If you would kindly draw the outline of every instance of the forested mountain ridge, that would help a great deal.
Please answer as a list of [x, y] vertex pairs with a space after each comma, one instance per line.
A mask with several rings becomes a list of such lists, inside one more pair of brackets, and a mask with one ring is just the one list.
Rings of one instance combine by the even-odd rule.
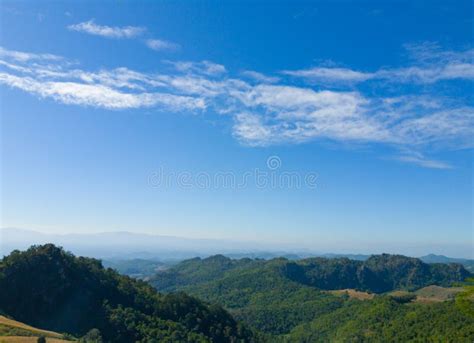
[[455, 263], [462, 264], [469, 272], [474, 273], [474, 259], [453, 258], [442, 255], [429, 254], [421, 257], [420, 258], [423, 262], [428, 263]]
[[16, 251], [0, 260], [0, 311], [18, 320], [47, 329], [81, 336], [93, 328], [99, 329], [106, 342], [128, 342], [157, 340], [161, 342], [235, 342], [242, 341], [249, 342], [253, 340], [253, 333], [237, 322], [227, 312], [217, 305], [210, 306], [183, 293], [164, 295], [158, 293], [146, 283], [123, 276], [112, 270], [103, 268], [100, 261], [91, 258], [77, 257], [51, 244], [34, 246], [24, 252]]
[[433, 284], [444, 286], [448, 286], [454, 282], [462, 281], [471, 275], [461, 264], [424, 263], [420, 259], [397, 255], [381, 254], [383, 255], [373, 255], [364, 261], [341, 258], [328, 258], [314, 257], [295, 261], [282, 258], [267, 260], [245, 258], [238, 260], [231, 259], [221, 255], [212, 256], [204, 259], [198, 258], [183, 261], [167, 270], [157, 273], [150, 281], [158, 290], [171, 291], [189, 285], [195, 286], [202, 283], [215, 280], [237, 271], [242, 272], [250, 272], [257, 269], [263, 273], [271, 269], [278, 276], [302, 284], [325, 290], [344, 289], [350, 288], [379, 293], [390, 291], [396, 289], [405, 289], [412, 290]]
[[[296, 261], [278, 258], [272, 260], [248, 259], [233, 260], [220, 255], [204, 259], [196, 258], [185, 261], [166, 271], [158, 273], [153, 282], [165, 279], [164, 288], [178, 290], [177, 293], [160, 294], [144, 281], [135, 280], [103, 267], [99, 260], [75, 256], [51, 244], [33, 247], [23, 252], [16, 251], [0, 260], [0, 312], [31, 325], [80, 337], [87, 333], [100, 334], [105, 342], [347, 342], [472, 342], [474, 338], [474, 317], [458, 307], [452, 298], [446, 301], [429, 303], [413, 302], [413, 294], [403, 295], [382, 294], [359, 300], [341, 292], [336, 293], [323, 289], [339, 283], [344, 286], [357, 282], [367, 288], [390, 289], [401, 286], [408, 290], [431, 281], [448, 285], [454, 281], [459, 281], [468, 273], [459, 265], [427, 265], [416, 259], [390, 255], [373, 256], [364, 262], [345, 259], [327, 259], [313, 258]], [[462, 297], [464, 310], [470, 306], [470, 294]], [[193, 296], [214, 303], [209, 305]], [[192, 296], [178, 291], [188, 291]]]
[[[433, 312], [439, 317], [443, 311], [438, 312], [438, 305], [411, 304], [411, 298], [398, 300], [391, 295], [381, 295], [372, 300], [363, 302], [336, 295], [327, 290], [340, 290], [349, 288], [376, 293], [388, 292], [397, 289], [413, 290], [433, 284], [447, 286], [463, 280], [470, 275], [461, 265], [451, 264], [427, 264], [417, 259], [403, 256], [382, 254], [372, 256], [365, 261], [358, 261], [345, 258], [311, 258], [294, 261], [283, 258], [276, 258], [271, 260], [251, 259], [243, 259], [235, 260], [219, 255], [203, 259], [197, 258], [187, 260], [157, 274], [149, 282], [160, 290], [169, 291], [181, 290], [210, 302], [220, 304], [230, 311], [236, 318], [266, 333], [273, 335], [273, 340], [283, 339], [298, 342], [294, 337], [301, 337], [303, 342], [321, 341], [326, 342], [336, 340], [334, 335], [345, 328], [332, 325], [328, 326], [326, 334], [320, 336], [321, 340], [314, 340], [320, 333], [312, 331], [307, 337], [302, 334], [313, 327], [324, 331], [321, 322], [333, 317], [333, 313], [339, 313], [348, 326], [352, 320], [362, 321], [369, 311], [381, 311], [386, 314], [387, 325], [396, 325], [410, 308], [420, 314], [421, 328], [430, 330], [430, 321], [438, 318], [431, 318], [429, 313]], [[453, 318], [446, 328], [447, 338], [463, 323], [473, 324], [455, 309], [453, 301], [443, 307]], [[389, 314], [385, 313], [389, 309], [397, 309]], [[374, 327], [374, 330], [384, 330], [383, 327]], [[362, 305], [362, 311], [355, 311]], [[354, 317], [350, 317], [349, 313], [354, 313]], [[371, 320], [376, 321], [377, 314]], [[343, 334], [350, 341], [350, 336]], [[463, 335], [471, 336], [463, 331]]]

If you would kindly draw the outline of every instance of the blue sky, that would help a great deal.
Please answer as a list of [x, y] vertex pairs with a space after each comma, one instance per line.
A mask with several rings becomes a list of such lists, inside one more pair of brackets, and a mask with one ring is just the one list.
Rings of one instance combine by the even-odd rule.
[[[122, 230], [191, 237], [226, 238], [291, 244], [323, 251], [341, 251], [423, 253], [428, 251], [469, 257], [473, 242], [472, 164], [474, 120], [473, 95], [474, 66], [472, 2], [383, 2], [141, 2], [1, 2], [0, 75], [2, 126], [2, 226], [34, 229], [47, 232], [90, 232]], [[257, 187], [254, 181], [243, 187], [152, 186], [149, 179], [159, 171], [172, 175], [209, 176], [230, 173], [237, 179], [258, 169], [280, 178], [281, 174], [317, 175], [316, 187]], [[266, 163], [270, 156], [278, 157], [278, 169], [270, 171]]]

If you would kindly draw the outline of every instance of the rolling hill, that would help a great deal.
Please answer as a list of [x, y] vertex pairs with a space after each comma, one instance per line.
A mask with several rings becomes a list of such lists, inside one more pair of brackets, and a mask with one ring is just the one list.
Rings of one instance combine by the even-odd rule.
[[[352, 260], [345, 258], [312, 258], [294, 261], [283, 258], [267, 260], [245, 258], [237, 260], [218, 255], [203, 259], [197, 258], [184, 261], [164, 271], [159, 272], [148, 281], [155, 287], [164, 292], [183, 291], [213, 303], [220, 304], [230, 311], [235, 317], [268, 334], [275, 340], [285, 337], [301, 337], [301, 325], [309, 325], [313, 323], [320, 331], [318, 321], [339, 312], [352, 311], [356, 314], [365, 315], [365, 311], [371, 311], [386, 306], [397, 310], [387, 317], [388, 324], [391, 320], [396, 322], [403, 319], [397, 318], [397, 313], [404, 313], [410, 308], [421, 313], [431, 310], [418, 303], [405, 303], [404, 299], [383, 295], [387, 292], [399, 289], [412, 291], [434, 284], [448, 287], [452, 284], [463, 280], [471, 274], [460, 265], [436, 264], [426, 264], [418, 259], [397, 255], [384, 255], [371, 256], [366, 261]], [[473, 324], [456, 310], [452, 301], [447, 305], [446, 311], [454, 313], [452, 318], [457, 318], [452, 324], [454, 329], [458, 321]], [[340, 327], [330, 326], [328, 337], [333, 337]], [[364, 310], [362, 312], [354, 311], [360, 304]], [[427, 320], [422, 326], [430, 326]], [[348, 321], [355, 318], [345, 316]]]
[[176, 290], [183, 286], [191, 285], [195, 286], [221, 278], [229, 277], [236, 273], [273, 273], [275, 279], [281, 278], [319, 289], [330, 290], [351, 288], [378, 293], [386, 292], [396, 289], [416, 289], [434, 284], [442, 286], [447, 286], [454, 282], [461, 281], [471, 275], [461, 264], [427, 264], [418, 259], [397, 255], [381, 254], [383, 255], [374, 255], [363, 261], [344, 258], [311, 258], [294, 261], [283, 258], [279, 258], [266, 261], [259, 259], [252, 260], [247, 258], [236, 260], [228, 258], [222, 255], [216, 255], [205, 259], [197, 258], [186, 260], [166, 270], [159, 272], [149, 281], [158, 289], [164, 291]]
[[12, 343], [16, 342], [21, 343], [21, 342], [25, 343], [29, 342], [36, 343], [39, 336], [46, 338], [46, 342], [53, 343], [64, 343], [71, 342], [71, 340], [65, 338], [62, 334], [55, 332], [36, 328], [18, 321], [8, 318], [4, 316], [0, 315], [0, 343]]
[[[62, 332], [78, 337], [101, 337], [104, 342], [286, 342], [472, 342], [474, 338], [474, 317], [470, 308], [471, 294], [450, 286], [470, 275], [460, 264], [426, 264], [419, 260], [396, 255], [375, 255], [364, 261], [350, 260], [346, 258], [310, 258], [296, 261], [283, 258], [268, 260], [244, 258], [237, 260], [218, 255], [203, 259], [195, 258], [181, 262], [166, 270], [160, 270], [149, 282], [166, 293], [159, 293], [146, 282], [121, 275], [111, 269], [104, 268], [99, 260], [75, 256], [51, 244], [40, 246], [34, 246], [23, 252], [15, 251], [0, 261], [0, 312], [20, 321], [16, 323], [3, 316], [3, 339], [12, 342], [32, 340], [39, 334], [49, 335], [48, 342], [63, 340]], [[151, 267], [145, 262], [137, 260], [137, 267]], [[127, 268], [134, 268], [131, 261]]]
[[0, 261], [0, 311], [16, 319], [31, 325], [59, 332], [65, 332], [81, 337], [94, 328], [98, 329], [106, 342], [127, 342], [157, 340], [164, 342], [188, 341], [193, 342], [226, 342], [242, 340], [251, 342], [253, 334], [242, 325], [234, 320], [230, 314], [217, 305], [210, 306], [197, 299], [182, 293], [163, 295], [158, 293], [146, 283], [121, 275], [110, 269], [105, 269], [98, 260], [75, 256], [51, 244], [34, 246], [23, 252], [15, 251]]

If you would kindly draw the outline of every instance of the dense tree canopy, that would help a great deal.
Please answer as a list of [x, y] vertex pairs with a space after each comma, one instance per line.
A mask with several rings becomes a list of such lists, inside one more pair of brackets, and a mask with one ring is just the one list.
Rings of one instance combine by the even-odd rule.
[[166, 271], [159, 273], [149, 281], [158, 289], [165, 291], [172, 291], [184, 286], [201, 284], [234, 275], [238, 273], [244, 274], [255, 272], [266, 274], [271, 272], [275, 278], [281, 277], [302, 284], [324, 290], [345, 289], [350, 288], [379, 293], [385, 292], [396, 289], [403, 289], [412, 290], [433, 284], [444, 286], [448, 286], [455, 282], [462, 281], [471, 274], [461, 264], [426, 264], [419, 259], [398, 255], [381, 254], [372, 256], [365, 261], [351, 260], [347, 258], [311, 258], [294, 261], [283, 258], [278, 258], [267, 261], [259, 259], [245, 259], [235, 260], [219, 255], [214, 256], [204, 259], [196, 258], [184, 261]]
[[252, 333], [233, 319], [227, 312], [217, 305], [209, 306], [198, 300], [183, 293], [161, 295], [146, 283], [123, 276], [110, 269], [104, 269], [98, 260], [74, 256], [60, 248], [48, 244], [41, 246], [34, 246], [24, 252], [15, 251], [0, 262], [0, 310], [16, 319], [36, 326], [61, 332], [67, 332], [81, 337], [94, 327], [100, 331], [105, 341], [123, 342], [146, 341], [150, 339], [173, 342], [185, 341], [200, 342], [225, 342], [242, 340], [251, 341]]
[[[393, 255], [372, 256], [365, 261], [356, 261], [345, 258], [330, 259], [314, 258], [292, 261], [282, 258], [269, 260], [253, 259], [230, 259], [220, 255], [204, 259], [197, 258], [184, 261], [166, 271], [158, 273], [151, 281], [154, 286], [168, 292], [164, 294], [159, 293], [147, 283], [120, 275], [111, 269], [105, 269], [99, 260], [75, 256], [51, 244], [34, 246], [24, 252], [15, 251], [0, 261], [0, 312], [34, 326], [75, 335], [82, 342], [387, 342], [474, 342], [474, 318], [472, 314], [472, 283], [465, 284], [465, 290], [452, 288], [429, 287], [416, 292], [410, 291], [431, 284], [446, 286], [460, 282], [469, 274], [462, 266], [453, 264], [426, 264], [417, 259]], [[443, 296], [433, 302], [417, 302], [417, 292], [424, 294], [442, 292]], [[334, 291], [348, 288], [360, 289], [356, 292]], [[458, 298], [446, 296], [457, 292]]]
[[[415, 319], [414, 334], [420, 330], [431, 330], [431, 322], [442, 323], [441, 314], [450, 312], [452, 320], [442, 325], [450, 334], [462, 327], [463, 334], [467, 335], [465, 327], [473, 323], [459, 312], [452, 301], [447, 304], [433, 304], [433, 309], [424, 305], [411, 303], [417, 297], [412, 293], [388, 296], [380, 295], [371, 300], [361, 301], [347, 299], [345, 296], [336, 296], [326, 290], [353, 289], [381, 294], [393, 290], [413, 290], [433, 284], [447, 286], [463, 280], [469, 273], [459, 264], [426, 264], [418, 259], [395, 255], [375, 255], [362, 262], [343, 258], [312, 258], [295, 261], [279, 258], [266, 261], [259, 259], [245, 259], [235, 260], [219, 255], [203, 259], [197, 258], [188, 260], [156, 275], [150, 281], [156, 288], [168, 291], [181, 290], [211, 302], [221, 304], [231, 312], [235, 317], [264, 332], [272, 335], [272, 340], [284, 338], [293, 341], [318, 341], [315, 337], [322, 337], [319, 341], [331, 341], [344, 337], [341, 342], [358, 340], [348, 334], [350, 326], [366, 321], [377, 320], [377, 315], [364, 319], [369, 313], [386, 310], [387, 325], [402, 325], [404, 318], [400, 314], [410, 310]], [[387, 335], [406, 338], [392, 330]], [[385, 329], [372, 322], [375, 331]], [[360, 327], [357, 332], [369, 341]], [[336, 326], [329, 321], [334, 320], [343, 326]]]

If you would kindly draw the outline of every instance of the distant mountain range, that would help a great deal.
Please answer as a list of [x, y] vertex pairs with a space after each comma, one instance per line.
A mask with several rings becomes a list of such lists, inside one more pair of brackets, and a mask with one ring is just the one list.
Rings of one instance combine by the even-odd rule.
[[221, 240], [201, 239], [191, 239], [171, 236], [142, 234], [127, 232], [113, 232], [74, 234], [48, 234], [35, 231], [13, 228], [5, 228], [0, 230], [0, 254], [5, 255], [16, 249], [23, 250], [34, 244], [52, 243], [61, 246], [75, 254], [97, 258], [118, 259], [141, 259], [180, 260], [197, 256], [203, 257], [223, 252], [234, 253], [239, 253], [251, 250], [258, 250], [258, 246], [252, 243]]
[[[2, 228], [0, 232], [0, 256], [9, 254], [14, 249], [23, 250], [34, 244], [52, 243], [61, 246], [77, 255], [87, 256], [109, 260], [124, 260], [137, 259], [157, 261], [175, 262], [194, 257], [205, 257], [217, 254], [221, 254], [231, 258], [251, 258], [270, 259], [278, 257], [283, 257], [294, 260], [311, 257], [322, 257], [331, 258], [346, 257], [353, 260], [363, 261], [371, 256], [367, 254], [347, 254], [323, 253], [302, 249], [291, 249], [283, 246], [247, 241], [224, 240], [214, 239], [194, 239], [170, 236], [134, 233], [124, 231], [118, 232], [113, 232], [74, 234], [50, 234], [29, 230], [14, 228]], [[462, 263], [469, 271], [474, 272], [474, 260], [458, 258], [452, 258], [441, 255], [430, 254], [418, 258], [427, 263]]]

